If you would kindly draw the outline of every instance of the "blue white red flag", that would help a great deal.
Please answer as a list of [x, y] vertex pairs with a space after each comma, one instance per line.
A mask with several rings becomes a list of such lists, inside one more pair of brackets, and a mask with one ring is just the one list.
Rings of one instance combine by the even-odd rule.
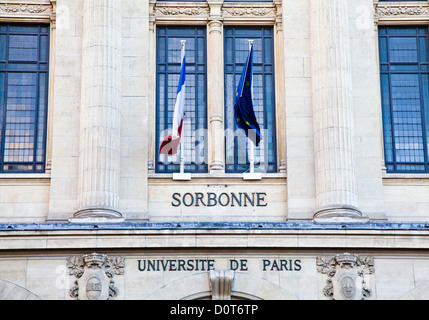
[[184, 55], [183, 58], [181, 71], [177, 93], [175, 106], [173, 118], [173, 124], [172, 133], [165, 137], [161, 145], [159, 150], [159, 154], [167, 154], [172, 155], [177, 154], [178, 147], [180, 143], [183, 125], [183, 121], [185, 112], [185, 93], [186, 89], [185, 82], [185, 72], [186, 60]]

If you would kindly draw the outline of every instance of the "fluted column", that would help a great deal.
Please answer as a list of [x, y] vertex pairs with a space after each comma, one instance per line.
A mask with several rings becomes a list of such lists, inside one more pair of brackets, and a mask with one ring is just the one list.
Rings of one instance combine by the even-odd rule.
[[351, 220], [362, 221], [362, 215], [358, 208], [355, 171], [355, 162], [353, 146], [354, 133], [353, 112], [351, 49], [349, 35], [349, 15], [348, 0], [311, 0], [312, 65], [314, 139], [316, 186], [316, 211], [314, 217], [316, 221], [347, 221]]
[[[209, 166], [210, 172], [225, 172], [224, 151], [224, 114], [223, 59], [223, 23], [219, 20], [213, 20], [208, 23], [208, 48], [207, 52], [208, 82], [208, 86], [210, 89], [208, 92], [208, 110], [210, 126], [210, 133], [211, 137], [210, 142], [210, 161]], [[210, 2], [212, 11], [215, 5]]]
[[120, 140], [121, 98], [121, 0], [84, 0], [84, 18], [83, 25], [81, 109], [79, 185], [79, 209], [75, 214], [73, 220], [108, 220], [116, 221], [122, 218], [119, 208]]

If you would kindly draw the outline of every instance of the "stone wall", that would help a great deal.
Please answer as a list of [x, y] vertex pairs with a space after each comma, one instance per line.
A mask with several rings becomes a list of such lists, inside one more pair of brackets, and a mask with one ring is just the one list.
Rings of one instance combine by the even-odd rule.
[[[355, 291], [350, 293], [353, 299], [380, 300], [427, 299], [428, 276], [429, 260], [423, 257], [404, 255], [394, 260], [388, 255], [380, 254], [360, 255], [325, 253], [321, 254], [289, 253], [258, 253], [258, 256], [243, 253], [205, 254], [189, 254], [171, 255], [154, 252], [150, 254], [136, 252], [132, 255], [106, 255], [96, 254], [68, 255], [64, 254], [44, 257], [30, 257], [0, 258], [1, 275], [0, 284], [0, 299], [17, 300], [33, 299], [50, 300], [88, 300], [85, 289], [85, 273], [100, 269], [104, 273], [108, 274], [105, 285], [110, 283], [110, 299], [119, 300], [156, 300], [211, 299], [215, 297], [217, 281], [229, 281], [229, 290], [224, 291], [223, 299], [306, 300], [339, 300], [347, 298], [347, 293], [341, 294], [341, 278], [348, 277], [355, 280]], [[86, 263], [95, 263], [99, 267], [88, 269], [84, 268]], [[103, 294], [103, 282], [93, 293], [99, 291]], [[104, 261], [109, 261], [108, 265]]]
[[[259, 4], [224, 4], [220, 2], [186, 3], [187, 10], [174, 11], [174, 3], [123, 0], [121, 4], [120, 30], [121, 34], [120, 65], [121, 69], [120, 130], [117, 189], [118, 197], [117, 211], [127, 220], [157, 220], [156, 206], [170, 208], [172, 194], [187, 182], [169, 180], [170, 192], [165, 194], [150, 192], [162, 188], [171, 177], [153, 174], [151, 170], [154, 157], [154, 112], [155, 98], [154, 94], [155, 32], [157, 25], [174, 24], [202, 24], [208, 26], [208, 52], [212, 54], [208, 78], [210, 83], [216, 83], [221, 65], [222, 47], [215, 44], [222, 39], [222, 25], [261, 24], [275, 27], [277, 143], [279, 174], [266, 175], [265, 186], [269, 197], [283, 203], [273, 207], [270, 215], [286, 220], [312, 220], [321, 205], [317, 199], [319, 185], [328, 186], [327, 182], [318, 182], [317, 176], [322, 167], [316, 156], [314, 135], [320, 122], [314, 118], [315, 107], [314, 92], [316, 51], [311, 53], [316, 35], [311, 28], [312, 5], [310, 0], [275, 2], [264, 10]], [[84, 11], [83, 0], [33, 1], [8, 1], [14, 10], [4, 7], [0, 13], [4, 21], [51, 23], [51, 41], [50, 88], [47, 172], [41, 175], [2, 175], [0, 182], [1, 191], [0, 205], [2, 209], [0, 219], [6, 222], [66, 221], [79, 211], [79, 160], [81, 156], [81, 120], [83, 83], [86, 74], [82, 73]], [[342, 15], [348, 27], [348, 39], [350, 66], [346, 83], [351, 96], [349, 101], [352, 137], [349, 141], [353, 166], [353, 206], [366, 217], [372, 220], [386, 220], [426, 221], [426, 199], [428, 192], [426, 176], [386, 175], [383, 170], [383, 150], [378, 69], [377, 24], [398, 24], [424, 22], [427, 17], [425, 9], [418, 11], [386, 11], [383, 6], [370, 0], [360, 0], [351, 2]], [[209, 92], [209, 128], [212, 132], [208, 147], [210, 173], [198, 177], [198, 184], [211, 184], [213, 177], [230, 180], [248, 190], [241, 176], [223, 175], [223, 149], [222, 145], [223, 109], [222, 89], [211, 88]], [[32, 12], [19, 4], [25, 3], [43, 8]], [[252, 219], [267, 219], [266, 214], [253, 213]], [[278, 198], [277, 184], [282, 185], [285, 194]], [[214, 212], [199, 215], [207, 220]], [[245, 213], [243, 219], [251, 219]], [[20, 193], [31, 194], [28, 198]], [[268, 181], [275, 181], [270, 187]]]

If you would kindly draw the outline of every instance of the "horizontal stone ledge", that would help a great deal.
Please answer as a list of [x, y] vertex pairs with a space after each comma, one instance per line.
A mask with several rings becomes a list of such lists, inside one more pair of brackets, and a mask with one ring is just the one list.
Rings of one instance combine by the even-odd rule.
[[337, 249], [349, 251], [354, 250], [429, 250], [429, 224], [409, 223], [369, 223], [365, 227], [361, 224], [351, 225], [306, 223], [302, 222], [294, 223], [255, 223], [251, 222], [233, 223], [191, 223], [187, 222], [179, 223], [134, 223], [127, 222], [120, 224], [81, 225], [61, 223], [19, 224], [0, 224], [0, 251], [47, 250], [162, 250], [175, 248], [197, 250], [303, 250], [326, 250]]
[[211, 230], [278, 230], [297, 230], [301, 231], [312, 230], [343, 230], [406, 231], [429, 231], [429, 223], [385, 222], [351, 223], [327, 223], [305, 222], [181, 222], [134, 222], [112, 223], [100, 223], [96, 224], [88, 223], [68, 223], [64, 222], [52, 223], [6, 223], [0, 224], [0, 232], [29, 231], [86, 231], [109, 230], [145, 230], [149, 231], [176, 230], [194, 230], [198, 231]]

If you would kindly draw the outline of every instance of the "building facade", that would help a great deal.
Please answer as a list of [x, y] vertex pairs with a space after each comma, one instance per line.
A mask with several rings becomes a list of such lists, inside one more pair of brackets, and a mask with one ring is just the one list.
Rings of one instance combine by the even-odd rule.
[[[274, 0], [258, 1], [202, 0], [196, 1], [146, 0], [0, 0], [0, 299], [82, 300], [137, 300], [208, 299], [295, 300], [429, 299], [429, 34], [429, 1], [335, 0]], [[234, 106], [236, 90], [249, 50], [249, 40], [253, 40], [253, 105], [263, 137], [258, 147], [254, 147], [235, 123]], [[160, 143], [171, 131], [181, 64], [181, 43], [185, 39], [186, 73], [185, 114], [180, 148], [177, 155], [159, 154]]]

